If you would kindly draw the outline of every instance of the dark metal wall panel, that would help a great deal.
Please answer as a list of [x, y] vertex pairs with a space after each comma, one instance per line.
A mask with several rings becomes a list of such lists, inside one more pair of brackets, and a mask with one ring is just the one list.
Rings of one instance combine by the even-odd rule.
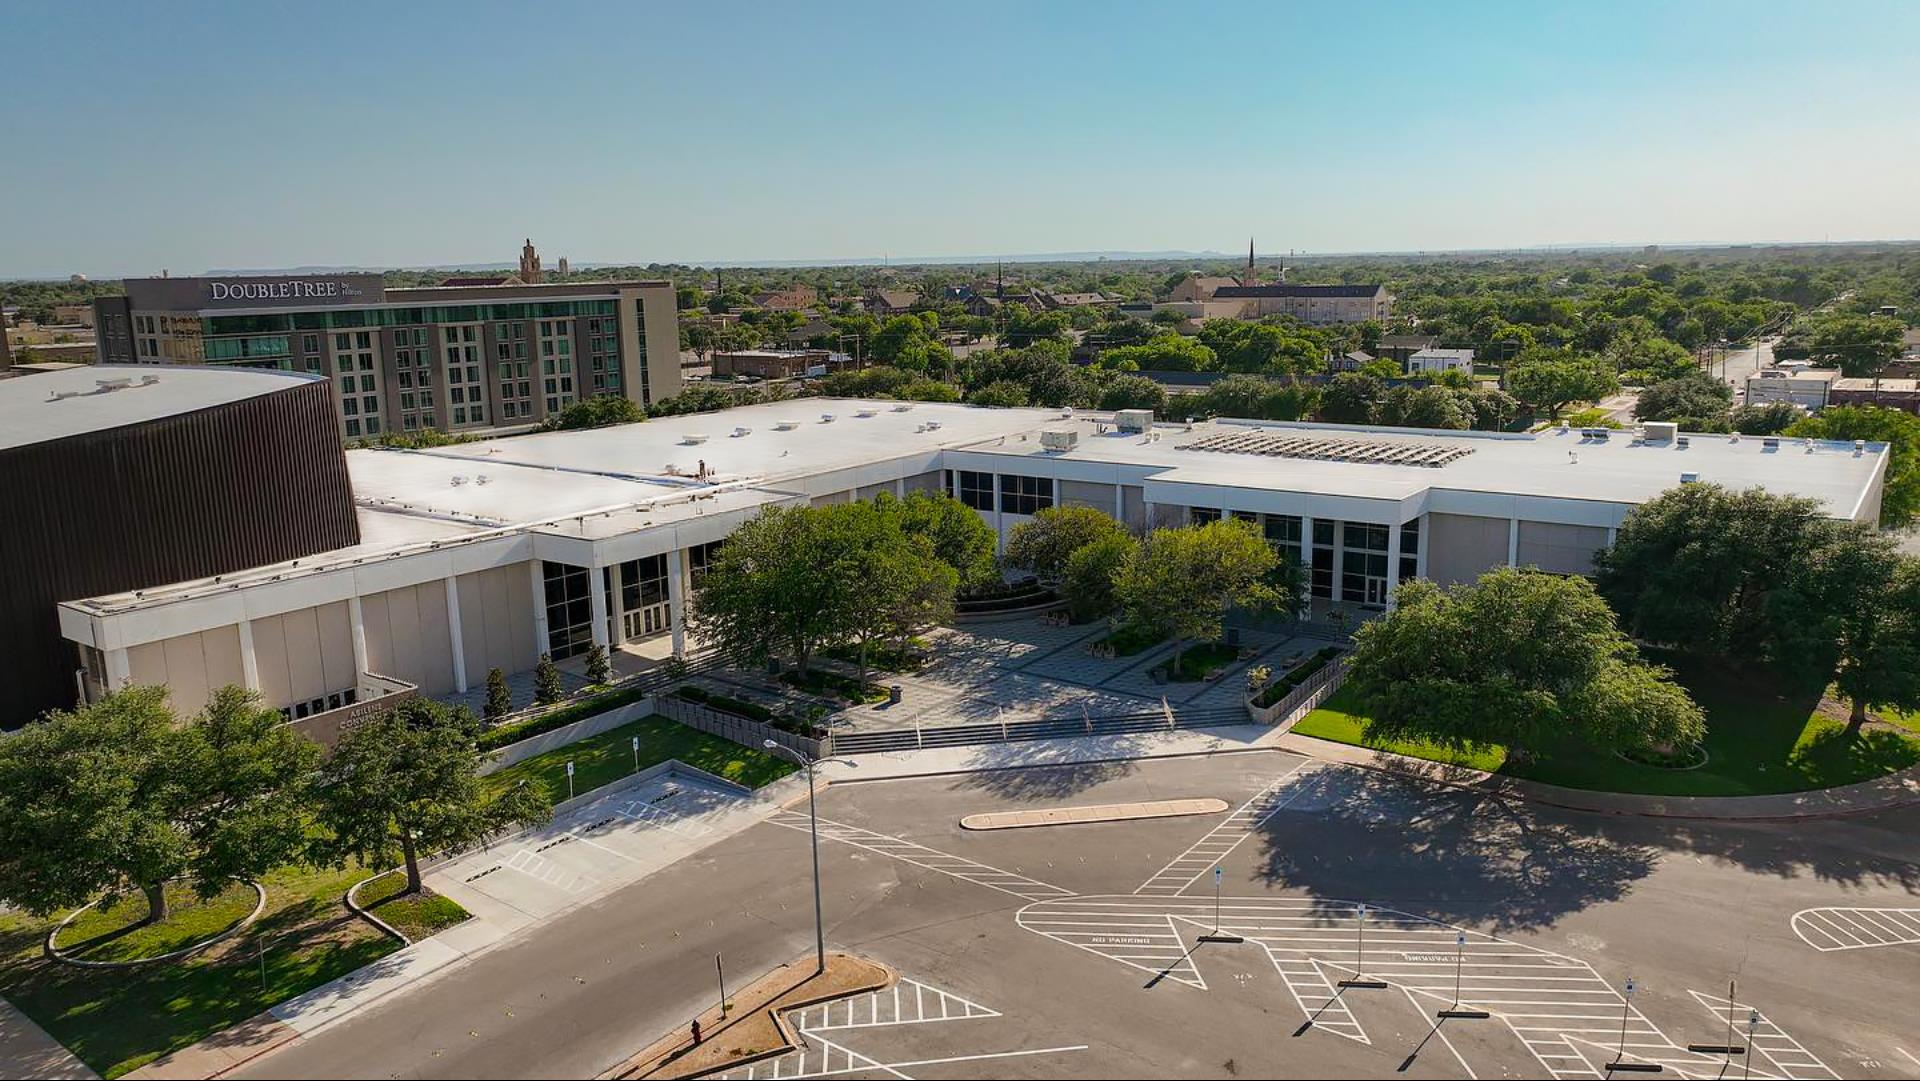
[[359, 540], [352, 493], [328, 382], [315, 379], [269, 394], [143, 423], [0, 451], [0, 659], [0, 726], [15, 727], [47, 709], [69, 706], [75, 698], [73, 650], [59, 634], [56, 603], [227, 573], [356, 544]]

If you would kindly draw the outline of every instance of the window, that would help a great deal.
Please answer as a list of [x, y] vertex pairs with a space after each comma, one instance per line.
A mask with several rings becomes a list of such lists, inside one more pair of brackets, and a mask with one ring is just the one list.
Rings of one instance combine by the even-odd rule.
[[1030, 516], [1041, 509], [1053, 506], [1053, 478], [1021, 476], [1017, 475], [1000, 475], [1000, 486], [1003, 512]]
[[1189, 512], [1189, 523], [1193, 525], [1201, 525], [1217, 521], [1221, 518], [1221, 512], [1217, 508], [1203, 507], [1190, 507]]
[[1299, 548], [1302, 529], [1302, 521], [1298, 516], [1268, 515], [1264, 517], [1263, 530], [1268, 541], [1272, 544], [1297, 550]]
[[542, 563], [548, 630], [548, 651], [553, 659], [559, 660], [585, 653], [593, 643], [590, 585], [590, 575], [586, 568], [547, 561]]
[[993, 478], [992, 474], [962, 470], [958, 472], [958, 483], [959, 499], [965, 505], [976, 510], [992, 512], [995, 508]]

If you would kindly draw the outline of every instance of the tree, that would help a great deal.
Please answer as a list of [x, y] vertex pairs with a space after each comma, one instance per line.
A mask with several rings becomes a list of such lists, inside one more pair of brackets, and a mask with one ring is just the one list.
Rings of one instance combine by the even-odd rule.
[[1643, 421], [1665, 421], [1678, 423], [1684, 430], [1709, 432], [1726, 430], [1733, 397], [1732, 388], [1719, 379], [1697, 370], [1680, 377], [1657, 382], [1641, 391], [1635, 409], [1636, 418]]
[[997, 576], [995, 556], [997, 537], [993, 529], [975, 511], [945, 493], [912, 491], [902, 501], [885, 492], [876, 498], [875, 505], [883, 514], [893, 515], [898, 530], [926, 538], [935, 556], [955, 571], [961, 587], [982, 584]]
[[55, 712], [0, 743], [0, 900], [41, 915], [137, 889], [147, 897], [150, 923], [168, 918], [167, 882], [185, 876], [201, 896], [211, 897], [236, 877], [255, 878], [292, 858], [302, 846], [303, 783], [318, 749], [237, 687], [220, 690], [203, 713], [181, 727], [167, 706], [164, 687], [134, 687], [73, 711]]
[[1884, 527], [1902, 527], [1912, 523], [1920, 511], [1920, 418], [1899, 409], [1870, 406], [1841, 406], [1827, 408], [1814, 415], [1797, 420], [1783, 431], [1787, 436], [1846, 441], [1862, 440], [1889, 444], [1889, 457], [1881, 503], [1880, 522]]
[[1726, 657], [1767, 658], [1777, 654], [1780, 624], [1772, 607], [1774, 595], [1788, 584], [1796, 561], [1819, 542], [1819, 505], [1811, 499], [1771, 494], [1759, 489], [1735, 492], [1711, 483], [1679, 485], [1633, 510], [1617, 530], [1615, 544], [1595, 555], [1597, 588], [1618, 613], [1623, 627], [1636, 638]]
[[786, 652], [804, 677], [817, 651], [847, 640], [854, 630], [863, 569], [859, 553], [847, 544], [848, 522], [827, 512], [857, 507], [875, 514], [871, 504], [860, 503], [826, 507], [768, 508], [736, 530], [719, 550], [695, 593], [694, 620], [704, 634], [725, 649], [763, 658]]
[[1018, 383], [1008, 380], [1001, 380], [989, 384], [968, 394], [966, 400], [971, 404], [988, 407], [1007, 408], [1017, 408], [1028, 404], [1027, 390]]
[[1098, 405], [1101, 410], [1116, 411], [1126, 409], [1150, 409], [1158, 413], [1166, 408], [1168, 401], [1167, 391], [1148, 377], [1136, 375], [1122, 375], [1109, 382], [1102, 392]]
[[1357, 372], [1335, 374], [1323, 394], [1321, 404], [1321, 417], [1330, 422], [1360, 424], [1369, 423], [1386, 393], [1385, 383], [1378, 376]]
[[499, 722], [512, 711], [511, 695], [506, 678], [502, 669], [496, 666], [489, 670], [486, 683], [486, 700], [484, 710], [484, 719], [490, 724]]
[[1805, 415], [1798, 407], [1786, 402], [1773, 402], [1759, 405], [1743, 405], [1732, 409], [1728, 418], [1730, 429], [1744, 435], [1775, 435], [1783, 432]]
[[1830, 672], [1837, 691], [1852, 703], [1847, 735], [1858, 734], [1871, 708], [1920, 709], [1920, 560], [1902, 554], [1895, 538], [1852, 523], [1830, 525], [1827, 539], [1794, 563], [1790, 590], [1783, 595], [1778, 616], [1797, 647], [1791, 656], [1822, 679]]
[[607, 393], [584, 398], [547, 418], [540, 426], [542, 430], [577, 430], [644, 421], [647, 413], [638, 403], [621, 394]]
[[1402, 385], [1389, 390], [1379, 403], [1374, 414], [1374, 422], [1385, 425], [1435, 429], [1465, 430], [1472, 427], [1475, 415], [1472, 409], [1469, 393], [1438, 385], [1415, 387]]
[[1056, 506], [1040, 509], [1031, 520], [1016, 526], [1008, 536], [1005, 559], [1010, 566], [1031, 571], [1044, 580], [1055, 581], [1062, 579], [1071, 555], [1082, 547], [1126, 532], [1125, 527], [1106, 514], [1089, 507], [1079, 506]]
[[1225, 613], [1229, 607], [1294, 610], [1299, 598], [1281, 595], [1271, 581], [1279, 558], [1255, 526], [1235, 517], [1198, 525], [1150, 532], [1118, 579], [1116, 593], [1131, 622], [1164, 631], [1174, 638], [1173, 668], [1179, 666], [1184, 645], [1190, 640], [1216, 640], [1222, 636]]
[[1209, 371], [1219, 367], [1213, 350], [1197, 340], [1175, 333], [1166, 333], [1141, 345], [1108, 349], [1102, 357], [1102, 365], [1118, 370]]
[[1570, 402], [1598, 400], [1618, 390], [1618, 381], [1607, 367], [1599, 362], [1558, 351], [1538, 350], [1523, 355], [1508, 372], [1507, 387], [1518, 399], [1546, 412], [1552, 418], [1557, 418], [1561, 410]]
[[545, 788], [520, 783], [493, 791], [478, 774], [482, 760], [475, 747], [477, 725], [467, 710], [426, 699], [413, 699], [347, 729], [321, 768], [316, 783], [316, 818], [323, 831], [312, 847], [317, 859], [342, 867], [350, 858], [371, 867], [388, 866], [398, 857], [404, 864], [408, 893], [421, 890], [420, 855], [479, 843], [512, 827], [537, 825], [550, 819], [552, 810]]
[[288, 724], [278, 710], [263, 706], [256, 693], [230, 685], [218, 689], [202, 712], [175, 732], [168, 765], [184, 789], [174, 818], [185, 830], [193, 854], [188, 870], [200, 895], [209, 897], [234, 879], [254, 880], [303, 856], [306, 843], [306, 809], [309, 777], [322, 756], [320, 746]]
[[585, 675], [589, 684], [604, 685], [611, 683], [613, 675], [607, 648], [596, 642], [588, 650], [585, 661]]
[[1068, 557], [1060, 581], [1059, 592], [1067, 604], [1070, 616], [1075, 622], [1087, 622], [1110, 614], [1118, 607], [1117, 580], [1134, 556], [1138, 544], [1131, 535], [1122, 531], [1092, 540], [1073, 550]]
[[548, 653], [541, 653], [535, 666], [535, 703], [539, 705], [550, 705], [560, 702], [565, 696], [559, 670]]
[[1499, 744], [1522, 757], [1569, 736], [1595, 748], [1626, 749], [1692, 745], [1704, 738], [1704, 715], [1665, 670], [1645, 663], [1587, 580], [1502, 567], [1471, 583], [1445, 589], [1421, 579], [1401, 584], [1394, 609], [1359, 628], [1346, 682], [1368, 711], [1365, 735], [1369, 741], [1421, 740], [1460, 750]]
[[902, 532], [890, 518], [869, 513], [864, 505], [854, 504], [841, 516], [850, 520], [840, 525], [841, 544], [856, 548], [852, 555], [859, 561], [858, 591], [849, 598], [848, 633], [857, 649], [860, 681], [867, 680], [869, 649], [873, 643], [891, 641], [903, 652], [912, 636], [952, 618], [958, 573], [937, 557], [926, 537]]

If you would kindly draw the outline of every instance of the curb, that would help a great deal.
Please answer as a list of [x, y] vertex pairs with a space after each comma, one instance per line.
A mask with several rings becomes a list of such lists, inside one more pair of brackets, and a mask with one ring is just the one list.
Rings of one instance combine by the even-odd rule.
[[391, 874], [402, 873], [402, 868], [393, 868], [359, 881], [350, 886], [343, 895], [343, 902], [352, 913], [366, 920], [379, 930], [400, 942], [403, 948], [413, 944], [413, 940], [357, 903], [355, 895], [365, 885]]
[[67, 957], [54, 944], [59, 934], [77, 917], [100, 903], [98, 899], [76, 909], [49, 931], [42, 945], [44, 956], [57, 963], [80, 968], [107, 970], [116, 969], [128, 969], [180, 959], [198, 953], [237, 935], [251, 926], [263, 912], [267, 901], [267, 894], [263, 884], [251, 879], [240, 879], [256, 891], [256, 902], [251, 912], [235, 924], [210, 938], [158, 956], [124, 961], [89, 961]]

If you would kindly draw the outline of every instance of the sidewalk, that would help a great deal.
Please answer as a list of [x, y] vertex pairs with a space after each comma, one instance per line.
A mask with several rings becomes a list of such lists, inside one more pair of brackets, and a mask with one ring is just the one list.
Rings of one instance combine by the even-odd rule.
[[1767, 795], [1711, 797], [1640, 795], [1582, 790], [1520, 779], [1299, 735], [1261, 725], [1250, 724], [1167, 732], [923, 749], [835, 757], [821, 772], [833, 785], [987, 771], [1090, 764], [1256, 751], [1282, 751], [1320, 760], [1565, 809], [1596, 813], [1663, 818], [1769, 820], [1825, 817], [1869, 812], [1920, 803], [1920, 767], [1871, 781], [1829, 789]]
[[0, 998], [0, 1078], [62, 1079], [96, 1079], [97, 1075], [69, 1051], [10, 1003]]

